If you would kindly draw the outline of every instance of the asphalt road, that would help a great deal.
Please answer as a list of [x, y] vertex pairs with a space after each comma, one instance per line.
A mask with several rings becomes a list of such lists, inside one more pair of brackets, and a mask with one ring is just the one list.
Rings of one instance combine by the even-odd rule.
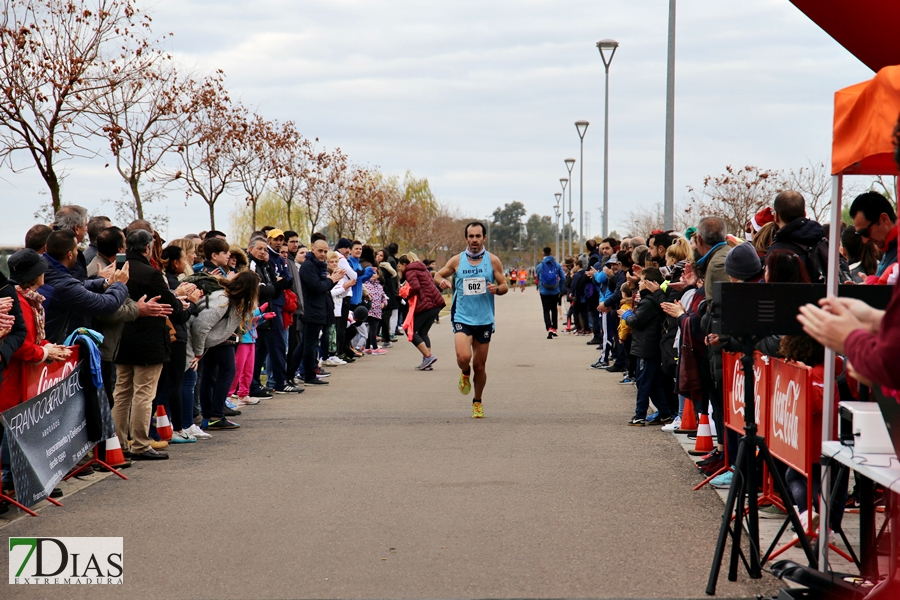
[[[20, 519], [0, 531], [4, 546], [9, 536], [123, 536], [125, 588], [4, 585], [2, 598], [69, 598], [510, 597], [605, 597], [674, 598], [703, 597], [723, 505], [713, 490], [690, 491], [699, 475], [673, 437], [654, 428], [634, 428], [624, 425], [633, 412], [634, 388], [618, 385], [616, 375], [587, 369], [597, 354], [579, 336], [545, 340], [537, 295], [530, 287], [527, 293], [498, 298], [498, 324], [488, 363], [489, 382], [484, 398], [485, 420], [471, 419], [471, 399], [459, 394], [449, 321], [445, 319], [431, 331], [438, 361], [433, 372], [415, 372], [418, 354], [409, 343], [398, 343], [387, 355], [366, 357], [353, 365], [335, 368], [329, 385], [275, 398], [244, 410], [240, 430], [215, 433], [212, 440], [173, 448], [169, 462], [139, 463], [127, 471], [130, 481], [108, 478], [66, 499], [64, 508], [47, 508], [39, 518]], [[718, 597], [750, 597], [779, 587], [772, 577], [750, 582], [742, 571], [736, 584], [720, 578]], [[9, 555], [1, 552], [0, 567], [6, 572]]]

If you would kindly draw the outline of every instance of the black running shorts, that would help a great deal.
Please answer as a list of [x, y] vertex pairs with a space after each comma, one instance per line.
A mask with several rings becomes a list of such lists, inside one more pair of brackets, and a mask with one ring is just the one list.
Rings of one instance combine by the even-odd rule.
[[492, 324], [486, 325], [471, 325], [460, 323], [453, 323], [453, 329], [454, 333], [462, 333], [473, 338], [474, 341], [484, 344], [490, 343], [494, 327]]

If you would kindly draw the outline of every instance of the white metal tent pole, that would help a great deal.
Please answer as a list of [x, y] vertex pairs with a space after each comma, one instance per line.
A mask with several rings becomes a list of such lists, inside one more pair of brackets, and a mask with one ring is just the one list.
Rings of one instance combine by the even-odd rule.
[[[841, 233], [841, 204], [843, 175], [833, 175], [832, 180], [832, 193], [829, 240], [828, 276], [826, 282], [826, 297], [836, 297], [838, 289], [839, 256]], [[829, 503], [831, 474], [830, 469], [823, 466], [821, 470], [821, 487], [819, 513], [821, 517], [820, 532], [825, 532], [826, 540], [820, 540], [819, 549], [818, 569], [823, 572], [828, 571], [828, 550], [830, 518], [830, 507]], [[834, 424], [834, 405], [835, 401], [833, 385], [825, 385], [823, 395], [822, 442], [831, 441]], [[826, 383], [835, 381], [835, 364], [836, 352], [826, 347], [823, 379]]]

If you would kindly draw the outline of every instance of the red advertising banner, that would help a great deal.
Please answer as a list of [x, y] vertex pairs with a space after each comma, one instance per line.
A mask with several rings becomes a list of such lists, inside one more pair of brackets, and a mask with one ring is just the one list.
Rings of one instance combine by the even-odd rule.
[[[743, 434], [745, 423], [745, 412], [744, 389], [745, 379], [740, 360], [742, 355], [739, 353], [723, 352], [724, 408], [724, 420], [726, 427]], [[754, 360], [755, 417], [759, 436], [767, 439], [768, 427], [770, 375], [769, 366], [769, 357], [755, 351]]]
[[32, 399], [58, 383], [74, 371], [79, 361], [79, 346], [70, 346], [71, 354], [67, 360], [48, 363], [26, 363], [25, 370], [26, 399]]
[[784, 462], [803, 475], [807, 475], [811, 472], [812, 454], [809, 447], [810, 427], [814, 425], [810, 408], [810, 368], [778, 359], [770, 358], [771, 406], [770, 427], [768, 439], [769, 448], [773, 456]]

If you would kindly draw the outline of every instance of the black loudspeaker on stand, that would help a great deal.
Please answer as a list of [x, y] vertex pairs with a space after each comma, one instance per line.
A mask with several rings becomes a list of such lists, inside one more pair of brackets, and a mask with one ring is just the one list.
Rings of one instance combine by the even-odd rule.
[[[733, 479], [727, 498], [706, 593], [714, 596], [728, 537], [732, 539], [728, 580], [737, 580], [738, 558], [742, 561], [751, 578], [761, 578], [761, 567], [769, 556], [761, 557], [759, 542], [758, 487], [756, 466], [757, 452], [766, 464], [781, 498], [786, 499], [790, 497], [764, 439], [757, 434], [753, 361], [754, 345], [762, 336], [800, 334], [804, 333], [796, 317], [801, 306], [808, 303], [814, 304], [826, 295], [825, 284], [779, 283], [752, 284], [716, 282], [713, 287], [713, 301], [710, 306], [710, 326], [713, 333], [728, 336], [737, 343], [742, 354], [741, 363], [744, 375], [745, 421], [745, 435], [740, 441], [735, 461]], [[892, 286], [870, 286], [840, 285], [837, 295], [860, 299], [875, 308], [884, 309], [891, 299]], [[817, 567], [817, 559], [791, 502], [785, 501], [786, 511], [811, 567]], [[750, 555], [748, 561], [740, 547], [745, 518]]]
[[[739, 344], [742, 354], [741, 363], [744, 376], [745, 426], [745, 436], [740, 440], [734, 466], [733, 480], [726, 501], [706, 593], [714, 596], [729, 536], [732, 542], [728, 576], [729, 581], [737, 581], [738, 559], [742, 561], [751, 579], [762, 578], [761, 566], [767, 557], [761, 558], [759, 538], [757, 451], [766, 464], [781, 498], [789, 498], [785, 485], [763, 438], [757, 435], [753, 353], [756, 336], [736, 336], [731, 339]], [[802, 526], [796, 511], [791, 503], [786, 501], [785, 508], [811, 566], [817, 565], [816, 557]], [[745, 517], [749, 551], [749, 562], [740, 546]]]

